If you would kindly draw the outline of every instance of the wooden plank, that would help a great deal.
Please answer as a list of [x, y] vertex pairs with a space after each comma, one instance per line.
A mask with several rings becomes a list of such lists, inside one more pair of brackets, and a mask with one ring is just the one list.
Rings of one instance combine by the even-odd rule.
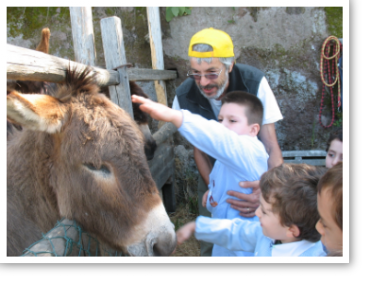
[[75, 61], [88, 65], [95, 66], [96, 55], [94, 35], [93, 27], [93, 23], [92, 12], [91, 7], [70, 7], [70, 14], [72, 30], [73, 42], [75, 58]]
[[120, 77], [119, 84], [114, 86], [109, 86], [109, 91], [111, 100], [129, 113], [133, 118], [133, 112], [131, 98], [128, 75], [124, 66], [127, 62], [125, 52], [123, 36], [120, 18], [114, 16], [114, 17], [103, 18], [100, 23], [101, 23], [101, 30], [106, 66], [107, 69], [117, 69]]
[[158, 80], [169, 80], [176, 79], [177, 77], [177, 72], [172, 70], [155, 70], [151, 69], [135, 68], [131, 68], [127, 70], [128, 76], [130, 81], [136, 81], [151, 80], [149, 81]]
[[314, 159], [310, 160], [308, 159], [304, 159], [302, 160], [284, 160], [284, 163], [299, 164], [305, 164], [317, 166], [325, 166], [325, 159]]
[[284, 159], [284, 163], [301, 164], [303, 163], [306, 164], [317, 166], [325, 166], [325, 164], [326, 152], [322, 150], [295, 150], [293, 151], [283, 151], [282, 154]]
[[167, 122], [156, 132], [153, 135], [153, 137], [156, 141], [157, 145], [161, 144], [162, 143], [175, 133], [177, 130], [177, 128], [171, 123]]
[[[171, 160], [162, 166], [161, 171], [157, 173], [155, 177], [153, 177], [156, 183], [158, 189], [162, 189], [162, 188], [166, 183], [169, 178], [173, 175], [174, 163], [174, 159]], [[163, 197], [163, 191], [162, 193], [162, 199]]]
[[[33, 50], [8, 44], [7, 45], [7, 52], [6, 56], [7, 60], [7, 79], [18, 80], [44, 81], [58, 83], [64, 81], [65, 77], [65, 72], [68, 68], [69, 65], [83, 69], [86, 65], [40, 52]], [[129, 68], [127, 72], [129, 80], [135, 81], [138, 80], [168, 80], [177, 78], [177, 74], [176, 71], [166, 70], [158, 70], [135, 68]], [[119, 84], [119, 75], [118, 71], [112, 70], [108, 70], [96, 67], [92, 68], [98, 75], [98, 84], [101, 86], [107, 86]]]
[[[18, 80], [45, 81], [58, 83], [64, 81], [65, 77], [65, 72], [70, 65], [73, 68], [84, 69], [86, 65], [40, 52], [33, 50], [8, 44], [7, 45], [7, 79]], [[110, 70], [94, 67], [93, 69], [98, 75], [98, 85], [103, 86], [114, 85], [119, 83], [119, 75], [117, 71]]]
[[[159, 7], [147, 7], [147, 11], [148, 25], [150, 44], [151, 48], [152, 66], [153, 69], [157, 69], [164, 70], [164, 63], [162, 43], [162, 37], [160, 21], [160, 16]], [[157, 97], [158, 102], [163, 104], [167, 106], [167, 99], [165, 82], [161, 80], [162, 81], [154, 81]], [[159, 127], [163, 126], [164, 122], [159, 122]]]
[[159, 145], [155, 153], [155, 157], [151, 161], [147, 161], [153, 178], [156, 183], [158, 189], [160, 190], [169, 178], [173, 175], [174, 163], [174, 148], [170, 143], [166, 142]]
[[283, 157], [298, 157], [296, 156], [303, 157], [315, 157], [326, 156], [326, 152], [322, 150], [296, 150], [294, 151], [283, 151], [282, 153]]
[[160, 171], [167, 162], [171, 162], [169, 161], [174, 158], [173, 151], [174, 151], [172, 146], [167, 142], [165, 142], [158, 146], [155, 152], [155, 155], [153, 159], [147, 162], [152, 173], [154, 178], [156, 177], [156, 173]]

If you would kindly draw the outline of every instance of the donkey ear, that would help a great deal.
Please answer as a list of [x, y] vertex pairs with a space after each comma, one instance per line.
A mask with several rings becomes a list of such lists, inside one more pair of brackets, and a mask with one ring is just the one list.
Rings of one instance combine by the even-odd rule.
[[7, 96], [7, 115], [8, 119], [25, 127], [33, 130], [44, 131], [51, 133], [59, 132], [63, 124], [64, 118], [67, 112], [67, 109], [65, 105], [55, 98], [48, 95], [36, 95], [38, 94], [26, 95], [20, 94], [16, 91], [12, 91]]

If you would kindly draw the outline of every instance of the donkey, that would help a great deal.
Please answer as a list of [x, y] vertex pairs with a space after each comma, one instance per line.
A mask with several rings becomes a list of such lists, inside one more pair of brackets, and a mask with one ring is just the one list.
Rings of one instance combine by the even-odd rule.
[[[134, 121], [126, 112], [99, 92], [99, 88], [95, 83], [96, 78], [89, 68], [82, 70], [67, 70], [65, 84], [58, 87], [55, 97], [47, 95], [29, 95], [11, 91], [7, 96], [7, 119], [22, 126], [22, 131], [14, 130], [7, 143], [7, 227], [8, 255], [19, 255], [25, 247], [41, 238], [40, 232], [47, 232], [63, 217], [76, 220], [84, 230], [96, 237], [101, 243], [130, 255], [144, 256], [161, 255], [170, 255], [176, 245], [174, 226], [167, 215], [157, 188], [149, 169], [144, 152], [143, 135]], [[22, 232], [23, 228], [34, 228], [32, 232]]]
[[[153, 137], [149, 128], [149, 124], [150, 118], [148, 114], [142, 111], [137, 103], [132, 103], [134, 119], [143, 133], [145, 141], [144, 147], [147, 160], [153, 159], [155, 151], [157, 147], [156, 141]], [[14, 90], [26, 94], [45, 94], [54, 95], [56, 84], [42, 81], [41, 82], [33, 81], [9, 80], [7, 82], [7, 94]], [[36, 48], [36, 50], [47, 54], [49, 53], [50, 35], [50, 31], [48, 27], [41, 30], [41, 38], [40, 42]], [[131, 94], [135, 94], [142, 97], [149, 98], [147, 94], [143, 91], [141, 87], [137, 85], [134, 81], [130, 81], [130, 88]], [[16, 124], [11, 124], [8, 120], [7, 125], [7, 134], [11, 133], [14, 127], [20, 130], [20, 126]], [[102, 88], [102, 92], [106, 94], [109, 98], [109, 93], [108, 88]]]
[[[54, 88], [55, 84], [50, 83], [42, 81], [41, 82], [33, 81], [8, 80], [7, 80], [7, 93], [9, 93], [13, 90], [23, 93], [31, 94], [34, 93], [43, 94], [47, 94], [51, 92], [50, 88]], [[44, 28], [41, 32], [41, 38], [40, 42], [36, 48], [36, 50], [47, 54], [49, 53], [49, 48], [50, 32], [49, 28]], [[14, 127], [19, 130], [21, 129], [20, 125], [12, 124], [7, 120], [7, 134], [12, 133]]]

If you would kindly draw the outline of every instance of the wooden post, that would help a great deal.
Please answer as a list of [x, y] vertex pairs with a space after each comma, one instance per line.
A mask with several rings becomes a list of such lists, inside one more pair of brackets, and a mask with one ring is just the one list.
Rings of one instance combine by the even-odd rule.
[[118, 17], [114, 16], [114, 17], [105, 18], [101, 20], [101, 31], [104, 51], [106, 66], [107, 69], [114, 69], [119, 72], [120, 80], [120, 84], [114, 86], [110, 86], [109, 89], [111, 100], [117, 104], [126, 111], [133, 117], [133, 113], [129, 83], [126, 67], [127, 62], [126, 59], [121, 21]]
[[[152, 66], [153, 69], [157, 69], [164, 70], [164, 63], [162, 43], [162, 36], [161, 31], [160, 18], [159, 7], [147, 7], [147, 11], [148, 25], [150, 44], [151, 48]], [[158, 102], [163, 104], [167, 106], [167, 99], [165, 81], [154, 81], [157, 97]], [[159, 121], [159, 128], [165, 123]]]
[[[65, 72], [69, 67], [81, 70], [86, 67], [86, 65], [33, 50], [9, 44], [7, 44], [6, 56], [7, 62], [7, 79], [16, 80], [20, 80], [43, 81], [59, 83], [65, 80]], [[176, 71], [168, 70], [157, 70], [149, 69], [135, 68], [127, 70], [129, 80], [135, 81], [138, 80], [169, 80], [177, 78], [177, 74]], [[120, 84], [118, 71], [104, 69], [96, 67], [92, 67], [93, 71], [98, 74], [97, 82], [99, 86], [107, 86]]]
[[91, 7], [70, 7], [70, 15], [72, 28], [73, 42], [75, 57], [75, 61], [88, 65], [95, 66], [96, 55], [95, 46], [94, 33], [93, 29], [92, 12]]

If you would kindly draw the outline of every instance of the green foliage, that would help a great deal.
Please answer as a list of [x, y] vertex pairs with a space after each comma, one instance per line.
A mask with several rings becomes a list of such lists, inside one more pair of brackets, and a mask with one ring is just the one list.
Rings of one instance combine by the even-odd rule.
[[337, 109], [335, 112], [335, 119], [336, 119], [334, 123], [333, 122], [333, 126], [338, 127], [342, 127], [342, 112], [339, 112]]
[[169, 22], [171, 21], [173, 17], [182, 16], [190, 15], [191, 13], [191, 7], [166, 7], [166, 21]]
[[313, 124], [312, 130], [311, 141], [311, 145], [312, 149], [314, 147], [315, 137], [315, 130], [316, 122], [314, 119]]
[[175, 231], [176, 231], [181, 227], [185, 224], [184, 223], [178, 219], [176, 219], [174, 224], [175, 226]]
[[189, 211], [191, 213], [197, 215], [199, 215], [198, 200], [199, 199], [195, 196], [196, 197], [189, 197], [188, 201]]
[[326, 22], [328, 26], [328, 30], [330, 34], [331, 35], [335, 36], [338, 38], [342, 38], [343, 36], [343, 8], [341, 7], [325, 7], [324, 10], [325, 10], [326, 18]]
[[234, 12], [231, 20], [228, 20], [228, 23], [231, 24], [235, 24], [234, 15], [235, 17], [235, 11], [236, 11], [235, 7], [232, 7], [232, 8]]

